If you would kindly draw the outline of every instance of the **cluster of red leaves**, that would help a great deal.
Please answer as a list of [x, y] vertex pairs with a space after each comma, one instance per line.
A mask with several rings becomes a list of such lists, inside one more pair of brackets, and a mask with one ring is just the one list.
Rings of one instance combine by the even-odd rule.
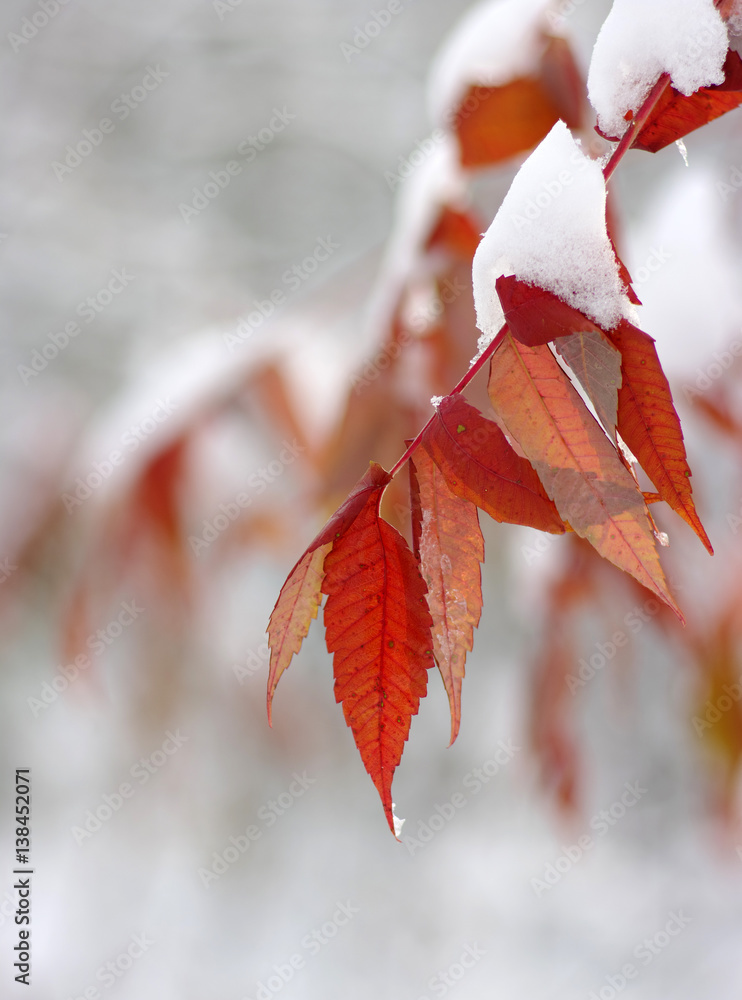
[[[444, 397], [428, 422], [389, 473], [374, 463], [297, 562], [280, 593], [268, 627], [271, 652], [267, 713], [279, 679], [300, 647], [326, 593], [324, 616], [328, 651], [334, 655], [335, 692], [367, 770], [379, 792], [390, 828], [396, 834], [390, 784], [427, 683], [427, 670], [436, 662], [450, 701], [452, 742], [458, 734], [465, 660], [481, 611], [482, 540], [477, 508], [498, 521], [525, 525], [556, 534], [570, 532], [650, 591], [684, 621], [670, 593], [656, 550], [657, 532], [647, 504], [662, 499], [691, 526], [710, 553], [713, 549], [694, 507], [682, 431], [652, 338], [626, 321], [606, 331], [551, 293], [509, 276], [496, 283], [506, 325], [452, 392]], [[564, 40], [545, 37], [540, 64], [532, 76], [491, 88], [479, 88], [475, 112], [462, 109], [453, 121], [463, 167], [487, 166], [526, 150], [543, 138], [560, 116], [576, 127], [581, 113], [577, 70]], [[626, 113], [630, 125], [603, 171], [607, 180], [628, 148], [658, 150], [742, 102], [740, 59], [730, 51], [724, 84], [683, 97], [661, 76], [641, 108]], [[382, 494], [403, 465], [409, 464], [412, 548], [380, 515]], [[574, 789], [573, 752], [552, 710], [553, 726], [542, 729], [543, 749], [558, 774], [562, 801], [571, 802]], [[445, 205], [424, 250], [429, 253], [438, 239], [466, 260], [474, 253], [470, 224], [463, 214]], [[488, 397], [498, 422], [487, 418], [460, 394], [489, 360]], [[629, 449], [657, 490], [643, 494], [625, 449]], [[391, 342], [398, 342], [404, 323], [401, 307], [391, 323]], [[637, 303], [626, 268], [616, 259], [629, 296]], [[555, 672], [549, 671], [544, 688], [548, 699]], [[558, 362], [557, 353], [570, 366], [575, 382]]]

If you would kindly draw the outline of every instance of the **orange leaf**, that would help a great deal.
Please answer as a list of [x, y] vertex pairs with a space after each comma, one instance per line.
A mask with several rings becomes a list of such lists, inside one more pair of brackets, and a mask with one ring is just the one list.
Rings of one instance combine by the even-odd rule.
[[391, 477], [379, 464], [371, 463], [368, 470], [309, 546], [291, 571], [282, 588], [270, 619], [268, 628], [269, 644], [271, 650], [267, 697], [268, 722], [272, 725], [272, 701], [278, 682], [307, 635], [312, 620], [316, 617], [320, 601], [324, 562], [333, 542], [344, 534], [364, 507], [369, 497], [378, 498]]
[[660, 364], [653, 339], [624, 320], [610, 335], [622, 354], [622, 384], [618, 394], [618, 432], [654, 484], [661, 496], [693, 529], [711, 554], [713, 549], [695, 509], [683, 437], [679, 419], [675, 410], [669, 385]]
[[618, 389], [621, 384], [621, 355], [600, 329], [581, 331], [556, 340], [555, 349], [563, 357], [574, 373], [591, 401], [602, 424], [613, 438], [617, 421]]
[[425, 598], [426, 589], [413, 555], [401, 535], [378, 516], [382, 486], [367, 495], [365, 504], [326, 557], [323, 590], [328, 596], [324, 611], [327, 647], [334, 656], [335, 696], [342, 707], [365, 766], [380, 795], [390, 829], [396, 834], [390, 786], [409, 733], [411, 716], [416, 714], [427, 687], [427, 669], [433, 665], [431, 621]]
[[657, 553], [644, 499], [611, 443], [595, 420], [546, 346], [528, 347], [519, 343], [508, 334], [492, 358], [488, 390], [494, 409], [535, 468], [548, 494], [554, 501], [561, 517], [567, 521], [578, 535], [587, 539], [602, 556], [629, 573], [668, 604], [683, 621], [682, 616], [669, 594]]
[[[462, 101], [453, 123], [460, 148], [460, 160], [463, 167], [470, 168], [494, 164], [535, 147], [546, 135], [559, 118], [558, 110], [540, 79], [523, 77], [498, 87], [472, 87]], [[467, 110], [467, 103], [473, 106], [471, 110]]]
[[481, 576], [480, 564], [484, 559], [484, 544], [475, 505], [451, 492], [441, 472], [423, 447], [416, 451], [414, 462], [410, 458], [412, 493], [413, 536], [417, 541], [422, 575], [428, 589], [427, 603], [433, 619], [433, 650], [449, 700], [451, 719], [451, 745], [459, 732], [461, 709], [461, 690], [467, 651], [471, 651], [473, 643], [473, 630], [479, 623], [482, 605]]
[[725, 81], [718, 85], [703, 87], [686, 97], [671, 86], [666, 87], [656, 104], [649, 118], [632, 143], [632, 148], [655, 152], [740, 105], [742, 101], [742, 61], [738, 53], [730, 50], [724, 63]]
[[571, 129], [581, 128], [584, 102], [584, 87], [569, 45], [563, 37], [547, 36], [537, 75], [516, 78], [500, 86], [472, 86], [462, 100], [452, 125], [459, 142], [462, 167], [475, 167], [489, 165], [530, 150], [540, 142], [561, 117]]
[[526, 525], [556, 534], [565, 532], [565, 526], [530, 463], [516, 453], [497, 424], [485, 418], [458, 393], [444, 398], [436, 412], [436, 417], [424, 433], [422, 443], [442, 473], [449, 488], [455, 495], [478, 506], [497, 521]]
[[272, 701], [279, 679], [299, 649], [308, 632], [312, 620], [316, 618], [321, 600], [321, 587], [324, 574], [323, 567], [326, 556], [333, 545], [329, 542], [313, 550], [307, 550], [291, 572], [284, 585], [271, 615], [268, 630], [271, 651], [267, 695], [268, 723], [272, 726]]

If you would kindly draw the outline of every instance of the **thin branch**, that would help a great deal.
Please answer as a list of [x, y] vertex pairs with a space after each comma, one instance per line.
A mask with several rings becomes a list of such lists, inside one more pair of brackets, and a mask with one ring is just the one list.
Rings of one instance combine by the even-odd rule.
[[[489, 359], [502, 341], [507, 331], [507, 325], [503, 325], [494, 338], [472, 364], [468, 370], [448, 395], [452, 395], [461, 392], [468, 385]], [[390, 472], [390, 478], [393, 478], [409, 458], [420, 443], [425, 432], [436, 417], [434, 413], [408, 447], [404, 453], [394, 466]]]
[[670, 75], [665, 73], [660, 76], [613, 152], [603, 171], [606, 183], [615, 170], [618, 164], [631, 146], [654, 109], [658, 101], [670, 83]]

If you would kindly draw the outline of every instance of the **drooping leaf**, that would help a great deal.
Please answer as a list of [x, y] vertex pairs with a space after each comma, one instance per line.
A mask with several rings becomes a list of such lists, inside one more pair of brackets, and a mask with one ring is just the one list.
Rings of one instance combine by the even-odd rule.
[[701, 88], [687, 97], [670, 85], [663, 92], [647, 121], [642, 127], [632, 143], [632, 148], [655, 152], [742, 104], [742, 60], [737, 52], [729, 50], [724, 65], [725, 81], [720, 84]]
[[526, 525], [553, 533], [564, 533], [565, 526], [530, 463], [514, 451], [500, 428], [493, 421], [488, 420], [459, 394], [454, 394], [443, 399], [430, 426], [425, 431], [422, 444], [441, 471], [450, 490], [456, 495], [475, 504], [497, 521]]
[[479, 623], [482, 605], [481, 574], [480, 564], [484, 559], [484, 543], [475, 505], [451, 492], [441, 471], [423, 447], [416, 451], [411, 472], [413, 533], [423, 578], [428, 588], [427, 602], [432, 618], [433, 650], [449, 700], [451, 719], [451, 744], [455, 741], [459, 730], [461, 711], [461, 690], [467, 651], [471, 651], [473, 643], [473, 630]]
[[267, 698], [268, 721], [272, 726], [272, 701], [278, 682], [308, 633], [311, 622], [316, 616], [321, 599], [321, 588], [324, 574], [323, 565], [333, 543], [345, 533], [369, 498], [376, 501], [391, 477], [380, 465], [373, 462], [343, 503], [328, 520], [290, 572], [282, 588], [270, 618], [268, 630], [270, 651], [270, 659]]
[[321, 600], [321, 587], [324, 574], [323, 567], [325, 558], [333, 545], [330, 541], [314, 549], [307, 550], [287, 578], [270, 618], [268, 630], [271, 651], [268, 682], [267, 701], [268, 723], [272, 726], [272, 701], [279, 679], [299, 649], [308, 632], [312, 620], [316, 618]]
[[416, 714], [427, 687], [427, 669], [434, 664], [430, 616], [425, 597], [426, 589], [414, 558], [402, 536], [378, 516], [382, 486], [373, 491], [366, 493], [365, 502], [325, 559], [325, 577], [321, 589], [328, 595], [324, 611], [327, 647], [334, 656], [335, 698], [343, 706], [344, 716], [352, 732], [364, 764], [381, 797], [389, 827], [396, 834], [390, 786], [410, 729], [411, 716]]
[[494, 409], [535, 468], [548, 495], [553, 499], [561, 517], [582, 537], [586, 538], [602, 556], [632, 575], [669, 605], [683, 619], [668, 590], [656, 550], [644, 500], [613, 446], [591, 414], [546, 346], [527, 347], [508, 334], [492, 358], [488, 390]]
[[617, 424], [618, 390], [621, 384], [621, 355], [602, 332], [596, 329], [578, 332], [555, 340], [555, 349], [564, 359], [575, 374], [592, 403], [601, 422], [612, 438]]
[[622, 355], [622, 384], [618, 394], [618, 431], [630, 450], [634, 454], [664, 500], [691, 526], [711, 554], [713, 549], [695, 509], [683, 437], [679, 419], [675, 410], [669, 385], [660, 364], [653, 338], [624, 320], [610, 335]]

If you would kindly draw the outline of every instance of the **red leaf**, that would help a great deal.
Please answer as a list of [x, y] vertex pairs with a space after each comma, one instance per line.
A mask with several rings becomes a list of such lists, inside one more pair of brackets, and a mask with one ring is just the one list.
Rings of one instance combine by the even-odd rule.
[[561, 517], [567, 520], [576, 533], [590, 542], [602, 556], [632, 575], [669, 605], [682, 621], [682, 616], [669, 594], [657, 553], [644, 499], [614, 448], [546, 346], [526, 347], [507, 335], [492, 357], [489, 390], [494, 409], [534, 466], [547, 492], [554, 501]]
[[369, 497], [378, 498], [390, 479], [389, 475], [379, 464], [371, 463], [369, 468], [343, 503], [327, 522], [292, 569], [282, 588], [270, 619], [268, 628], [269, 644], [271, 650], [267, 696], [268, 721], [272, 726], [272, 701], [278, 682], [307, 635], [312, 620], [316, 617], [320, 601], [324, 562], [333, 542], [344, 534], [364, 507]]
[[425, 431], [422, 443], [442, 473], [449, 488], [456, 496], [474, 503], [497, 521], [526, 525], [556, 534], [565, 532], [565, 526], [530, 463], [515, 452], [496, 423], [485, 418], [458, 393], [444, 398], [436, 412], [436, 418]]
[[738, 53], [730, 50], [724, 65], [725, 79], [722, 84], [701, 88], [689, 96], [681, 94], [671, 86], [666, 87], [656, 104], [649, 118], [633, 141], [632, 148], [655, 152], [740, 105], [742, 101], [742, 61]]
[[471, 651], [473, 643], [473, 630], [479, 623], [482, 605], [481, 576], [480, 564], [484, 558], [484, 545], [475, 505], [450, 491], [441, 472], [424, 448], [419, 448], [410, 464], [411, 468], [413, 533], [422, 574], [428, 589], [427, 601], [433, 620], [433, 650], [449, 700], [451, 719], [451, 745], [459, 732], [461, 709], [461, 690], [467, 651]]
[[610, 331], [610, 337], [622, 353], [622, 385], [618, 393], [618, 432], [654, 484], [661, 496], [693, 529], [711, 554], [714, 550], [695, 510], [690, 479], [691, 473], [688, 465], [680, 422], [674, 407], [670, 387], [659, 362], [653, 338], [623, 320], [615, 331]]
[[321, 588], [328, 596], [324, 611], [327, 647], [334, 655], [335, 699], [340, 702], [366, 768], [380, 794], [390, 829], [397, 835], [392, 808], [391, 783], [410, 729], [411, 716], [416, 714], [427, 687], [427, 669], [433, 665], [431, 621], [425, 598], [426, 589], [414, 558], [401, 535], [378, 516], [383, 485], [367, 493], [363, 506], [335, 543], [325, 560], [325, 577]]
[[522, 343], [531, 347], [542, 345], [561, 337], [577, 332], [602, 332], [596, 324], [552, 293], [537, 286], [527, 284], [512, 275], [498, 277], [496, 281], [496, 288], [504, 313], [506, 322], [513, 336]]

